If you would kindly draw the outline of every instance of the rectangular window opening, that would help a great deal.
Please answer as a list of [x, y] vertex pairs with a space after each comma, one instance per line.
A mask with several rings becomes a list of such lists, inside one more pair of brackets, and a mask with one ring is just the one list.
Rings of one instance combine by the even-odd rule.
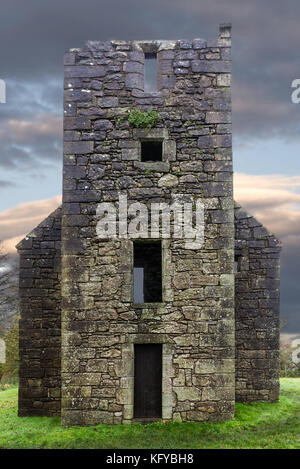
[[238, 273], [240, 270], [240, 257], [242, 256], [235, 256], [234, 261], [234, 273]]
[[146, 141], [141, 141], [141, 161], [143, 162], [154, 161], [162, 161], [163, 147], [163, 143], [162, 141], [154, 140], [153, 141], [149, 140], [144, 140]]
[[134, 286], [133, 290], [134, 296], [134, 303], [158, 303], [162, 302], [162, 250], [161, 241], [134, 241], [134, 261], [133, 280]]
[[158, 79], [157, 74], [158, 74], [157, 67], [157, 54], [156, 52], [152, 52], [150, 53], [146, 52], [145, 54], [144, 69], [144, 90], [147, 92], [156, 92], [158, 89], [157, 83]]

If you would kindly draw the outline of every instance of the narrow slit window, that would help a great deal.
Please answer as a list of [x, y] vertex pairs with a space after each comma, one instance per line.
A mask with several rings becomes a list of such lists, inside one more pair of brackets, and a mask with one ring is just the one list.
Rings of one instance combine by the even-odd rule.
[[234, 263], [234, 273], [238, 273], [240, 270], [240, 256], [235, 256]]
[[153, 303], [162, 302], [162, 250], [161, 241], [150, 242], [144, 241], [134, 241], [134, 266], [133, 275], [134, 289], [133, 287], [134, 295], [134, 303]]
[[144, 76], [144, 90], [147, 92], [156, 92], [157, 90], [157, 54], [155, 53], [145, 53], [145, 57]]
[[146, 141], [141, 141], [141, 160], [142, 162], [153, 161], [162, 161], [163, 146], [163, 142], [161, 141], [156, 141], [144, 140]]

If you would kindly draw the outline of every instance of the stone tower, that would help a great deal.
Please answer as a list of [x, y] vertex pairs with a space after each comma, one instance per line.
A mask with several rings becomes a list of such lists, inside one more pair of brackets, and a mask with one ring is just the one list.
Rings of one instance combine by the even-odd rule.
[[[135, 392], [134, 357], [139, 344], [161, 344], [162, 350], [155, 362], [161, 360], [161, 415], [151, 415], [151, 410], [141, 417], [161, 417], [163, 421], [220, 419], [232, 417], [234, 409], [234, 215], [232, 187], [230, 60], [230, 26], [221, 26], [219, 40], [207, 41], [198, 39], [191, 41], [88, 42], [84, 49], [71, 50], [65, 57], [64, 176], [62, 228], [62, 418], [65, 425], [130, 422], [135, 418]], [[135, 240], [100, 240], [96, 234], [96, 208], [100, 201], [118, 203], [120, 191], [126, 190], [128, 202], [168, 202], [177, 194], [185, 194], [189, 201], [201, 197], [205, 206], [205, 242], [200, 250], [184, 249], [184, 243], [174, 239], [162, 239], [160, 244], [162, 263], [162, 297], [135, 304], [133, 297], [133, 268], [134, 256]], [[148, 53], [157, 56], [158, 72], [158, 92], [152, 93], [144, 92], [144, 64]], [[128, 112], [135, 109], [156, 111], [159, 119], [151, 129], [140, 128], [128, 122]], [[142, 147], [145, 142], [159, 142], [163, 149], [158, 161], [143, 159]], [[144, 256], [158, 262], [144, 238]], [[146, 401], [148, 390], [138, 389], [137, 395], [144, 392]]]
[[[93, 425], [103, 423], [129, 423], [135, 421], [213, 421], [231, 418], [234, 412], [235, 388], [242, 400], [276, 400], [278, 396], [277, 354], [278, 346], [278, 242], [252, 218], [238, 207], [234, 208], [232, 184], [231, 101], [231, 27], [225, 24], [220, 26], [219, 38], [215, 40], [141, 41], [89, 41], [83, 49], [71, 49], [65, 56], [63, 208], [57, 210], [17, 247], [21, 254], [21, 328], [20, 415], [58, 415], [61, 409], [62, 425]], [[201, 247], [189, 249], [184, 240], [164, 235], [160, 226], [159, 236], [153, 240], [149, 230], [142, 238], [119, 236], [109, 239], [99, 236], [99, 203], [114, 207], [120, 222], [120, 194], [126, 197], [127, 207], [140, 202], [150, 209], [151, 204], [195, 203], [200, 200], [204, 210], [204, 239]], [[236, 350], [234, 288], [235, 228], [238, 239], [238, 256], [247, 256], [247, 262], [239, 259], [240, 274], [238, 288], [241, 309], [237, 313], [239, 350]], [[157, 59], [157, 92], [144, 91], [145, 60]], [[261, 357], [265, 347], [275, 352], [265, 356], [257, 376], [249, 357]], [[255, 304], [248, 301], [258, 293], [265, 300], [259, 313]], [[253, 326], [264, 331], [265, 343], [253, 338]], [[253, 237], [253, 227], [260, 230], [259, 243]], [[122, 223], [129, 224], [133, 217], [128, 208], [128, 218]], [[258, 275], [269, 281], [255, 284]], [[235, 354], [238, 358], [239, 370], [235, 372]], [[268, 303], [270, 289], [273, 293], [273, 303]], [[258, 256], [271, 264], [259, 264]], [[274, 370], [273, 377], [267, 377], [270, 369]], [[249, 278], [249, 261], [253, 270]]]

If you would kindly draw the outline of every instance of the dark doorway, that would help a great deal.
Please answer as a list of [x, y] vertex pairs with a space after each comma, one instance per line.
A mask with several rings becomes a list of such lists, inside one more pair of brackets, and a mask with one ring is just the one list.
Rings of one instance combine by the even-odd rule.
[[138, 344], [134, 346], [134, 418], [161, 418], [162, 414], [162, 344]]
[[162, 252], [161, 241], [150, 242], [146, 241], [134, 241], [134, 303], [151, 303], [162, 302]]
[[142, 162], [153, 161], [162, 161], [162, 141], [158, 141], [144, 140], [146, 141], [141, 141], [141, 160]]

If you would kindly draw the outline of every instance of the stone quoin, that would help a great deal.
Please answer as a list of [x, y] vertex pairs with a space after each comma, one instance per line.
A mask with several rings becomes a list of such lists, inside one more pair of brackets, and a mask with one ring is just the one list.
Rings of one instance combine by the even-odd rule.
[[[169, 41], [88, 41], [82, 49], [71, 49], [65, 56], [63, 201], [61, 206], [17, 245], [20, 256], [20, 366], [19, 415], [61, 416], [63, 426], [131, 423], [137, 421], [218, 421], [233, 418], [235, 401], [277, 401], [279, 394], [279, 270], [280, 242], [233, 200], [231, 108], [231, 26], [220, 25], [219, 38], [211, 40], [200, 39]], [[204, 243], [200, 249], [186, 249], [184, 240], [170, 238], [152, 239], [102, 239], [97, 236], [97, 207], [100, 202], [118, 203], [120, 193], [126, 193], [129, 202], [168, 203], [179, 193], [182, 201], [193, 202], [201, 197], [204, 207]], [[157, 59], [157, 92], [144, 91], [144, 65], [149, 56]], [[133, 110], [142, 110], [140, 117], [152, 117], [151, 125], [144, 127], [128, 117]]]

